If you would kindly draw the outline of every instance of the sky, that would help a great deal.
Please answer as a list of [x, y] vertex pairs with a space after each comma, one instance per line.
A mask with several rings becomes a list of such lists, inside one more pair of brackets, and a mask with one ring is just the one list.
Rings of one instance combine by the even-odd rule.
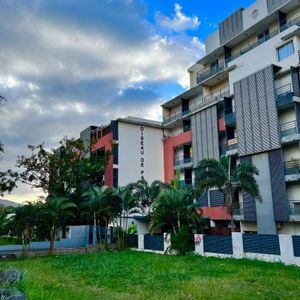
[[[118, 117], [135, 116], [161, 120], [161, 104], [189, 88], [188, 68], [205, 54], [205, 38], [217, 29], [219, 23], [238, 8], [249, 6], [255, 0], [188, 0], [182, 1], [162, 0], [0, 0], [0, 94], [9, 100], [0, 109], [0, 139], [5, 147], [5, 156], [0, 162], [0, 169], [14, 168], [17, 157], [22, 154], [29, 155], [27, 144], [36, 145], [44, 142], [47, 148], [57, 147], [59, 142], [64, 136], [77, 138], [82, 130], [91, 125], [105, 124]], [[33, 190], [27, 186], [21, 185], [14, 192], [4, 198], [20, 202], [36, 200], [41, 191]]]

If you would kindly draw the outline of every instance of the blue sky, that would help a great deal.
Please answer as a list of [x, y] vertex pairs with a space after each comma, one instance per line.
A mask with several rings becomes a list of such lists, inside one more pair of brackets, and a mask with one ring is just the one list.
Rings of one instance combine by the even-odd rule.
[[[0, 108], [0, 140], [4, 143], [6, 152], [4, 158], [0, 163], [0, 169], [12, 168], [18, 155], [26, 153], [26, 145], [44, 142], [47, 147], [56, 147], [63, 136], [78, 137], [80, 131], [90, 125], [99, 125], [107, 123], [112, 119], [129, 115], [155, 119], [161, 119], [161, 104], [188, 88], [189, 80], [186, 70], [205, 53], [204, 42], [205, 38], [216, 29], [219, 22], [240, 7], [246, 7], [254, 1], [188, 0], [184, 1], [162, 0], [49, 0], [1, 0], [0, 5], [0, 37], [1, 41], [0, 60], [0, 94], [8, 99], [7, 105]], [[31, 200], [40, 193], [22, 186], [6, 198], [20, 201]]]

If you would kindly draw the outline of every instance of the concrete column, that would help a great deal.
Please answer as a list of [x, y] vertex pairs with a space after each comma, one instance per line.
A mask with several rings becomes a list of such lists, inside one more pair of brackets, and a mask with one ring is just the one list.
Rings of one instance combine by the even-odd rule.
[[169, 249], [171, 245], [171, 234], [169, 233], [164, 233], [164, 251], [165, 253], [169, 252]]
[[203, 236], [205, 235], [201, 234], [194, 234], [195, 249], [195, 253], [200, 255], [204, 256], [204, 241]]
[[296, 265], [300, 266], [300, 257], [296, 257], [294, 256], [293, 245], [292, 237], [291, 235], [283, 234], [279, 234], [279, 240], [281, 256], [281, 260], [284, 264], [291, 265]]
[[244, 256], [243, 239], [243, 234], [239, 232], [232, 232], [232, 236], [233, 252], [233, 257], [236, 258], [243, 258]]
[[138, 234], [138, 249], [140, 250], [144, 250], [144, 234]]

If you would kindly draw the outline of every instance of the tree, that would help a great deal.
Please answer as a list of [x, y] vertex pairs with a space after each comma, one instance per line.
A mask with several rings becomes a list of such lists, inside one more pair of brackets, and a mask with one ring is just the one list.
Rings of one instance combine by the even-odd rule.
[[151, 224], [150, 231], [155, 232], [159, 229], [165, 228], [163, 229], [171, 234], [171, 249], [177, 250], [180, 254], [184, 254], [192, 249], [193, 241], [193, 230], [202, 231], [203, 225], [201, 217], [197, 214], [192, 193], [189, 190], [174, 189], [170, 190], [167, 190], [160, 192], [153, 205], [153, 212], [151, 216]]
[[76, 204], [70, 201], [68, 197], [60, 196], [48, 196], [44, 205], [43, 205], [39, 215], [39, 222], [38, 226], [41, 227], [50, 242], [50, 246], [49, 253], [52, 256], [54, 248], [54, 243], [56, 239], [58, 231], [62, 226], [62, 219], [66, 216], [71, 218], [75, 218], [75, 212], [77, 208]]
[[231, 216], [231, 227], [234, 228], [233, 213], [234, 205], [238, 203], [238, 192], [240, 191], [249, 193], [253, 197], [258, 198], [260, 195], [258, 185], [255, 178], [255, 175], [259, 175], [258, 169], [251, 163], [241, 163], [231, 168], [231, 157], [222, 156], [219, 161], [214, 159], [205, 159], [200, 162], [196, 171], [196, 187], [201, 191], [211, 188], [216, 188], [224, 192], [225, 206]]
[[7, 209], [6, 213], [11, 215], [7, 221], [7, 227], [10, 231], [10, 235], [16, 235], [20, 239], [22, 243], [22, 247], [23, 255], [27, 255], [29, 248], [31, 242], [34, 235], [34, 230], [37, 223], [37, 218], [38, 214], [37, 207], [34, 203], [27, 202], [25, 205], [14, 207]]
[[160, 192], [164, 189], [168, 189], [172, 188], [168, 185], [158, 180], [152, 182], [151, 185], [144, 179], [142, 179], [134, 183], [130, 184], [129, 183], [128, 188], [132, 190], [133, 196], [137, 201], [136, 213], [137, 212], [138, 212], [145, 216], [149, 216], [151, 214], [152, 210], [152, 205], [154, 201]]
[[105, 186], [101, 187], [93, 186], [83, 194], [84, 202], [83, 200], [80, 206], [81, 214], [82, 217], [90, 222], [93, 221], [93, 225], [96, 227], [96, 231], [97, 243], [102, 250], [101, 225], [105, 225], [106, 230], [105, 233], [105, 242], [107, 242], [107, 230], [109, 222], [113, 219], [114, 215], [115, 216], [121, 212], [121, 208], [119, 198], [117, 191], [113, 188]]

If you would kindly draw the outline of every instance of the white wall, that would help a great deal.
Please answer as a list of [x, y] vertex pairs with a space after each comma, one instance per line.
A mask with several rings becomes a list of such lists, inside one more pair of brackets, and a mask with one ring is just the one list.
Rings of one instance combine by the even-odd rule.
[[243, 20], [244, 30], [245, 30], [251, 27], [255, 24], [257, 23], [268, 15], [268, 12], [266, 0], [258, 0], [253, 3], [253, 4], [243, 11]]
[[[269, 40], [244, 54], [236, 59], [229, 63], [229, 67], [237, 66], [229, 73], [230, 85], [230, 91], [233, 92], [233, 85], [234, 83], [255, 73], [272, 64], [282, 67], [282, 70], [289, 70], [291, 65], [297, 65], [299, 60], [298, 56], [299, 44], [299, 38], [296, 36], [287, 40], [283, 41], [281, 38], [289, 33], [293, 32], [297, 26], [293, 26]], [[290, 41], [290, 40], [294, 40], [294, 46], [295, 54], [281, 61], [278, 61], [277, 52], [277, 48], [281, 46]]]
[[[163, 140], [163, 131], [162, 129], [132, 124], [128, 124], [123, 122], [119, 122], [119, 175], [118, 182], [119, 186], [124, 186], [129, 183], [138, 181], [142, 177], [141, 171], [144, 170], [144, 178], [150, 183], [156, 180], [164, 180]], [[144, 127], [143, 136], [144, 155], [141, 154], [141, 127]], [[144, 158], [144, 167], [141, 165]]]

